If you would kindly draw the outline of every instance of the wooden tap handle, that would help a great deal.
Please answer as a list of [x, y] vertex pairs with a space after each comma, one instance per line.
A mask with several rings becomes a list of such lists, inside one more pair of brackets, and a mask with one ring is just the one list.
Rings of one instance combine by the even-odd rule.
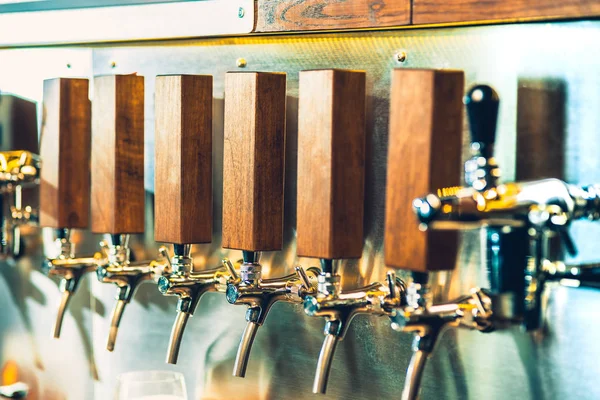
[[223, 197], [222, 247], [252, 251], [268, 251], [281, 249], [283, 244], [283, 215], [285, 140], [286, 76], [282, 73], [253, 72], [243, 73], [227, 73], [225, 81], [225, 99]]
[[455, 231], [421, 231], [412, 207], [413, 199], [431, 193], [437, 193], [437, 189], [460, 185], [462, 136], [464, 73], [459, 71], [412, 70], [393, 70], [391, 91], [389, 137], [384, 244], [385, 261], [387, 266], [422, 272], [453, 269], [456, 262], [458, 237]]
[[358, 258], [362, 255], [363, 241], [364, 190], [365, 168], [365, 87], [366, 73], [359, 71], [333, 70], [300, 71], [299, 93], [297, 219], [297, 253], [301, 256], [329, 259]]
[[40, 147], [40, 154], [43, 161], [40, 184], [40, 223], [41, 227], [62, 228], [87, 228], [89, 223], [90, 195], [90, 152], [91, 130], [91, 105], [89, 99], [89, 81], [85, 79], [73, 79], [59, 78], [44, 81], [43, 94], [43, 116]]
[[212, 229], [212, 106], [213, 80], [212, 76], [195, 75], [171, 75], [156, 77], [155, 102], [155, 241], [180, 244], [206, 243], [211, 241]]
[[132, 233], [142, 233], [144, 229], [145, 194], [144, 185], [144, 78], [136, 75], [118, 75], [114, 76], [102, 76], [94, 78], [94, 96], [92, 106], [92, 198], [91, 211], [93, 232], [113, 234]]

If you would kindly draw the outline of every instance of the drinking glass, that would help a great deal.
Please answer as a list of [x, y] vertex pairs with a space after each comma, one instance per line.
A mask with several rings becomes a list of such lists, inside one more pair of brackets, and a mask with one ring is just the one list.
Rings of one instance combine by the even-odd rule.
[[184, 377], [181, 373], [169, 371], [135, 371], [120, 374], [117, 378], [114, 400], [188, 400], [187, 396]]

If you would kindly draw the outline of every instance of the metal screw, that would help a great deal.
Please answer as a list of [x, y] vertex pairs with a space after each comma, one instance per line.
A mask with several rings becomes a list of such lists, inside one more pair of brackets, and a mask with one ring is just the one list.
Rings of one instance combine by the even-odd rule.
[[243, 58], [238, 58], [236, 61], [237, 67], [241, 68], [245, 68], [247, 65], [247, 61]]
[[238, 18], [243, 18], [245, 15], [245, 9], [243, 7], [239, 7], [238, 12]]
[[400, 63], [404, 63], [407, 59], [407, 54], [405, 51], [401, 51], [397, 53], [396, 52], [395, 58], [396, 56], [396, 61]]
[[111, 68], [116, 68], [117, 65], [115, 61], [112, 61], [111, 64]]
[[69, 69], [72, 67], [70, 63], [69, 63], [65, 66]]

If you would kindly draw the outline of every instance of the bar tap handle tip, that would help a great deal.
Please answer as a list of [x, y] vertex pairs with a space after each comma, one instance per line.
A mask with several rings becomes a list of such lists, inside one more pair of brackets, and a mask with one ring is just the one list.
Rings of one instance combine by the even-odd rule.
[[478, 85], [471, 88], [466, 95], [464, 100], [467, 110], [470, 128], [472, 147], [477, 143], [483, 156], [492, 157], [492, 148], [494, 144], [496, 135], [496, 128], [498, 116], [499, 102], [499, 97], [496, 91], [492, 87], [485, 85]]

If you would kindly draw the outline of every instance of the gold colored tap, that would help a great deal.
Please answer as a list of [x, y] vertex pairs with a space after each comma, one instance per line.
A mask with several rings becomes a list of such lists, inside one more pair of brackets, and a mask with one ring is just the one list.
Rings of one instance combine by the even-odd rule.
[[228, 260], [224, 260], [224, 264], [229, 270], [234, 278], [227, 286], [226, 295], [228, 303], [247, 306], [246, 319], [247, 323], [239, 345], [234, 365], [233, 375], [239, 377], [245, 376], [253, 342], [259, 327], [264, 323], [271, 308], [276, 302], [283, 301], [291, 303], [300, 304], [306, 296], [316, 294], [317, 288], [317, 278], [321, 271], [317, 268], [310, 268], [306, 271], [300, 267], [296, 267], [294, 274], [272, 279], [262, 279], [262, 267], [259, 261], [261, 253], [243, 251], [244, 259], [240, 269], [239, 277]]
[[191, 256], [191, 245], [174, 245], [174, 257], [170, 261], [167, 248], [161, 247], [159, 251], [169, 264], [169, 273], [163, 274], [158, 280], [159, 291], [165, 296], [178, 296], [177, 311], [177, 316], [172, 329], [166, 360], [167, 363], [176, 364], [185, 328], [189, 318], [193, 315], [202, 296], [209, 292], [225, 292], [228, 283], [233, 279], [231, 270], [235, 274], [233, 267], [229, 270], [224, 266], [202, 271], [193, 271], [193, 260]]
[[96, 271], [98, 280], [103, 283], [112, 283], [119, 287], [115, 298], [116, 302], [112, 312], [111, 322], [107, 344], [107, 351], [113, 351], [114, 349], [117, 335], [121, 319], [126, 306], [132, 299], [139, 285], [145, 282], [158, 282], [160, 277], [171, 272], [170, 266], [166, 259], [135, 262], [130, 261], [129, 235], [125, 234], [121, 235], [111, 235], [112, 244], [102, 240], [100, 244], [102, 250], [104, 263], [98, 265]]
[[401, 306], [404, 295], [404, 283], [396, 279], [395, 275], [388, 275], [386, 284], [374, 283], [364, 287], [348, 291], [342, 291], [340, 287], [340, 276], [335, 273], [332, 265], [326, 266], [332, 260], [323, 260], [324, 270], [318, 277], [318, 292], [316, 296], [306, 296], [304, 300], [304, 311], [309, 316], [324, 317], [326, 321], [324, 332], [325, 338], [319, 355], [313, 387], [313, 393], [325, 394], [332, 362], [337, 343], [343, 339], [353, 318], [359, 314], [366, 314], [380, 316], [392, 316], [396, 307]]
[[53, 330], [53, 334], [54, 338], [59, 338], [60, 336], [64, 315], [71, 298], [78, 288], [81, 279], [86, 273], [95, 271], [98, 266], [106, 262], [106, 255], [101, 252], [97, 252], [93, 256], [85, 257], [75, 257], [75, 245], [71, 240], [71, 231], [68, 229], [59, 229], [55, 243], [58, 255], [54, 258], [48, 258], [44, 261], [43, 268], [46, 274], [60, 277], [61, 281], [59, 287], [62, 295], [55, 324]]

